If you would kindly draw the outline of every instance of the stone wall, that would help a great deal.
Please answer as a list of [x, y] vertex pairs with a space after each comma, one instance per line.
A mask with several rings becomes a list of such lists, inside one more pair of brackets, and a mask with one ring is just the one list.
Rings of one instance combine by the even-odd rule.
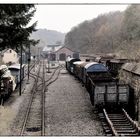
[[134, 101], [135, 105], [136, 117], [138, 120], [140, 126], [140, 75], [134, 73], [129, 71], [125, 70], [122, 69], [120, 72], [120, 76], [119, 74], [120, 80], [121, 80], [125, 82], [127, 85], [128, 83], [133, 90], [134, 88]]

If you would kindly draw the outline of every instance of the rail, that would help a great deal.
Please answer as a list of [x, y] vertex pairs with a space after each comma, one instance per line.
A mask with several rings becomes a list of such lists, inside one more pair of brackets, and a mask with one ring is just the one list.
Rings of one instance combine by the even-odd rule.
[[[27, 122], [27, 121], [30, 111], [33, 99], [35, 93], [35, 89], [37, 88], [33, 88], [37, 86], [38, 78], [38, 76], [35, 80], [34, 86], [33, 87], [31, 91], [32, 92], [29, 102], [27, 110], [25, 116], [24, 120], [20, 134], [20, 136], [23, 136], [24, 132]], [[40, 67], [39, 66], [38, 74], [39, 76], [40, 71]]]
[[122, 108], [122, 110], [125, 116], [133, 126], [137, 131], [138, 132], [139, 132], [139, 128], [137, 123], [132, 120], [126, 111]]
[[102, 113], [99, 113], [99, 116], [101, 120], [104, 130], [106, 135], [121, 136], [139, 136], [140, 134], [140, 130], [136, 122], [135, 123], [127, 113], [125, 110], [126, 109], [120, 108], [120, 109], [113, 112], [108, 113], [105, 108], [104, 108]]
[[112, 122], [109, 118], [105, 109], [103, 109], [103, 112], [105, 116], [105, 118], [109, 125], [114, 136], [118, 136], [118, 134], [115, 129]]

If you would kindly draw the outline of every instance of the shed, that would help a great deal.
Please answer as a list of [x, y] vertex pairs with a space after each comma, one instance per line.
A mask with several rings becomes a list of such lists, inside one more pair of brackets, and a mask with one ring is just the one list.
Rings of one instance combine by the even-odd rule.
[[74, 51], [66, 47], [62, 46], [51, 45], [51, 47], [45, 47], [43, 50], [44, 57], [45, 56], [51, 61], [67, 61], [65, 60], [69, 57], [74, 58], [79, 58], [79, 52]]
[[123, 65], [122, 68], [122, 69], [132, 73], [136, 74], [140, 76], [140, 63], [127, 63]]

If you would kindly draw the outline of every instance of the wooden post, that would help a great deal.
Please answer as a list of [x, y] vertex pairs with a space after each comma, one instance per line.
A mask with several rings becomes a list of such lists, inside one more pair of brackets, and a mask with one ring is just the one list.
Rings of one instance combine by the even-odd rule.
[[21, 44], [20, 56], [21, 54], [20, 63], [20, 84], [19, 93], [20, 97], [21, 95], [22, 90], [21, 92], [22, 89], [22, 84], [21, 86], [22, 80], [22, 49], [23, 49]]

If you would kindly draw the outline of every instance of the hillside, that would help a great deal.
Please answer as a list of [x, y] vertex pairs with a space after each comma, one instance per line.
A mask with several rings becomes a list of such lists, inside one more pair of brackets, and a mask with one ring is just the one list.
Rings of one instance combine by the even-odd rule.
[[66, 47], [73, 49], [80, 52], [81, 53], [115, 53], [120, 57], [125, 58], [136, 59], [140, 59], [140, 13], [140, 5], [131, 5], [127, 7], [127, 9], [123, 12], [118, 12], [120, 11], [112, 12], [100, 15], [96, 18], [83, 22], [76, 26], [72, 28], [72, 30], [66, 34], [65, 39], [65, 43], [64, 43]]
[[31, 35], [31, 38], [36, 39], [40, 39], [40, 42], [38, 46], [40, 47], [44, 47], [49, 44], [54, 44], [58, 41], [63, 43], [64, 42], [65, 34], [54, 30], [41, 29], [37, 29], [39, 30], [35, 32]]

